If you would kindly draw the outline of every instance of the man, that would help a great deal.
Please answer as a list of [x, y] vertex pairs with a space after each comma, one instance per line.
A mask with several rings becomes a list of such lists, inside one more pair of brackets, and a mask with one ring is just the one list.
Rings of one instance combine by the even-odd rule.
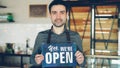
[[[73, 42], [77, 44], [77, 50], [75, 54], [77, 64], [80, 66], [84, 66], [85, 64], [85, 58], [82, 52], [82, 44], [79, 34], [76, 32], [72, 32], [74, 31], [67, 30], [65, 25], [67, 21], [68, 9], [67, 5], [62, 1], [56, 0], [57, 1], [52, 1], [49, 6], [49, 11], [51, 20], [53, 25], [51, 29], [44, 31], [43, 31], [39, 33], [38, 34], [36, 39], [34, 48], [33, 53], [31, 57], [31, 64], [38, 66], [36, 65], [40, 66], [38, 65], [42, 66], [42, 62], [45, 58], [45, 55], [44, 57], [42, 53], [41, 55], [42, 51], [42, 47], [41, 49], [42, 43], [64, 43], [69, 42], [67, 41]], [[64, 67], [67, 68], [74, 68], [76, 67], [71, 67], [67, 66], [69, 67]], [[65, 68], [61, 66], [60, 68]], [[58, 68], [60, 67], [55, 67]]]

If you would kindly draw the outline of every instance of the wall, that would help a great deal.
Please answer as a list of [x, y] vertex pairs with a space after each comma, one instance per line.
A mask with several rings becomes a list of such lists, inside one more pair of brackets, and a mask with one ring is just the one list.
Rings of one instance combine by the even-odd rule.
[[7, 43], [15, 43], [15, 45], [20, 46], [23, 50], [24, 48], [26, 43], [26, 39], [29, 38], [30, 40], [29, 44], [31, 48], [32, 47], [34, 46], [34, 42], [37, 34], [39, 32], [47, 29], [51, 27], [51, 25], [50, 20], [48, 16], [43, 18], [37, 17], [38, 18], [29, 17], [29, 5], [32, 4], [48, 4], [53, 0], [1, 0], [0, 3], [2, 5], [4, 5], [8, 7], [6, 8], [0, 8], [0, 13], [6, 13], [10, 12], [13, 13], [14, 18], [15, 22], [9, 23], [0, 23], [0, 46], [6, 45], [4, 44]]
[[48, 22], [49, 22], [49, 18], [48, 17], [46, 18], [37, 18], [29, 17], [29, 5], [34, 4], [48, 4], [53, 0], [11, 0], [13, 1], [9, 0], [1, 0], [1, 2], [0, 0], [1, 4], [6, 6], [8, 7], [4, 9], [0, 9], [0, 13], [7, 13], [9, 12], [13, 13], [14, 18], [16, 22], [14, 23], [41, 23], [42, 21], [42, 25], [45, 21], [45, 23]]

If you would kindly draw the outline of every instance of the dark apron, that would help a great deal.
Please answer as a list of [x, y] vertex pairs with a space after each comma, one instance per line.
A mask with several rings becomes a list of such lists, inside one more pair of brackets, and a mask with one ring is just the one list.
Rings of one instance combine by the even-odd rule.
[[71, 43], [70, 35], [68, 31], [69, 30], [66, 30], [66, 34], [67, 42], [65, 43], [58, 43], [60, 44], [56, 43], [52, 43], [50, 42], [51, 38], [51, 31], [52, 27], [49, 31], [48, 35], [47, 44], [43, 44], [42, 47], [42, 54], [44, 55], [44, 59], [42, 63], [42, 68], [71, 68], [76, 67], [76, 63], [77, 65], [75, 57], [76, 48], [76, 44], [72, 42]]

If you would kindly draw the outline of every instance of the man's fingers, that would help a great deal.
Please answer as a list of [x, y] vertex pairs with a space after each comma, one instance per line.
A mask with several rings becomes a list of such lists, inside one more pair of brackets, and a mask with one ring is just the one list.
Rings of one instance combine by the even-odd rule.
[[79, 51], [78, 50], [75, 54], [76, 58], [78, 56], [82, 56], [83, 54]]
[[77, 62], [80, 64], [84, 61], [84, 57], [82, 53], [79, 51], [78, 50], [75, 54]]
[[42, 54], [39, 54], [35, 55], [35, 60], [37, 64], [39, 64], [44, 60], [44, 56]]
[[35, 58], [42, 57], [44, 56], [41, 54], [37, 54], [35, 57]]

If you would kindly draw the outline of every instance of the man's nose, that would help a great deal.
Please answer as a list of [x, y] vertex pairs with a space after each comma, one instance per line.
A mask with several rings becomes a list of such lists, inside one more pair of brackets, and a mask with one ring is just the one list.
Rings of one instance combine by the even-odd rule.
[[57, 15], [58, 20], [60, 17], [61, 19], [61, 14], [59, 12]]

